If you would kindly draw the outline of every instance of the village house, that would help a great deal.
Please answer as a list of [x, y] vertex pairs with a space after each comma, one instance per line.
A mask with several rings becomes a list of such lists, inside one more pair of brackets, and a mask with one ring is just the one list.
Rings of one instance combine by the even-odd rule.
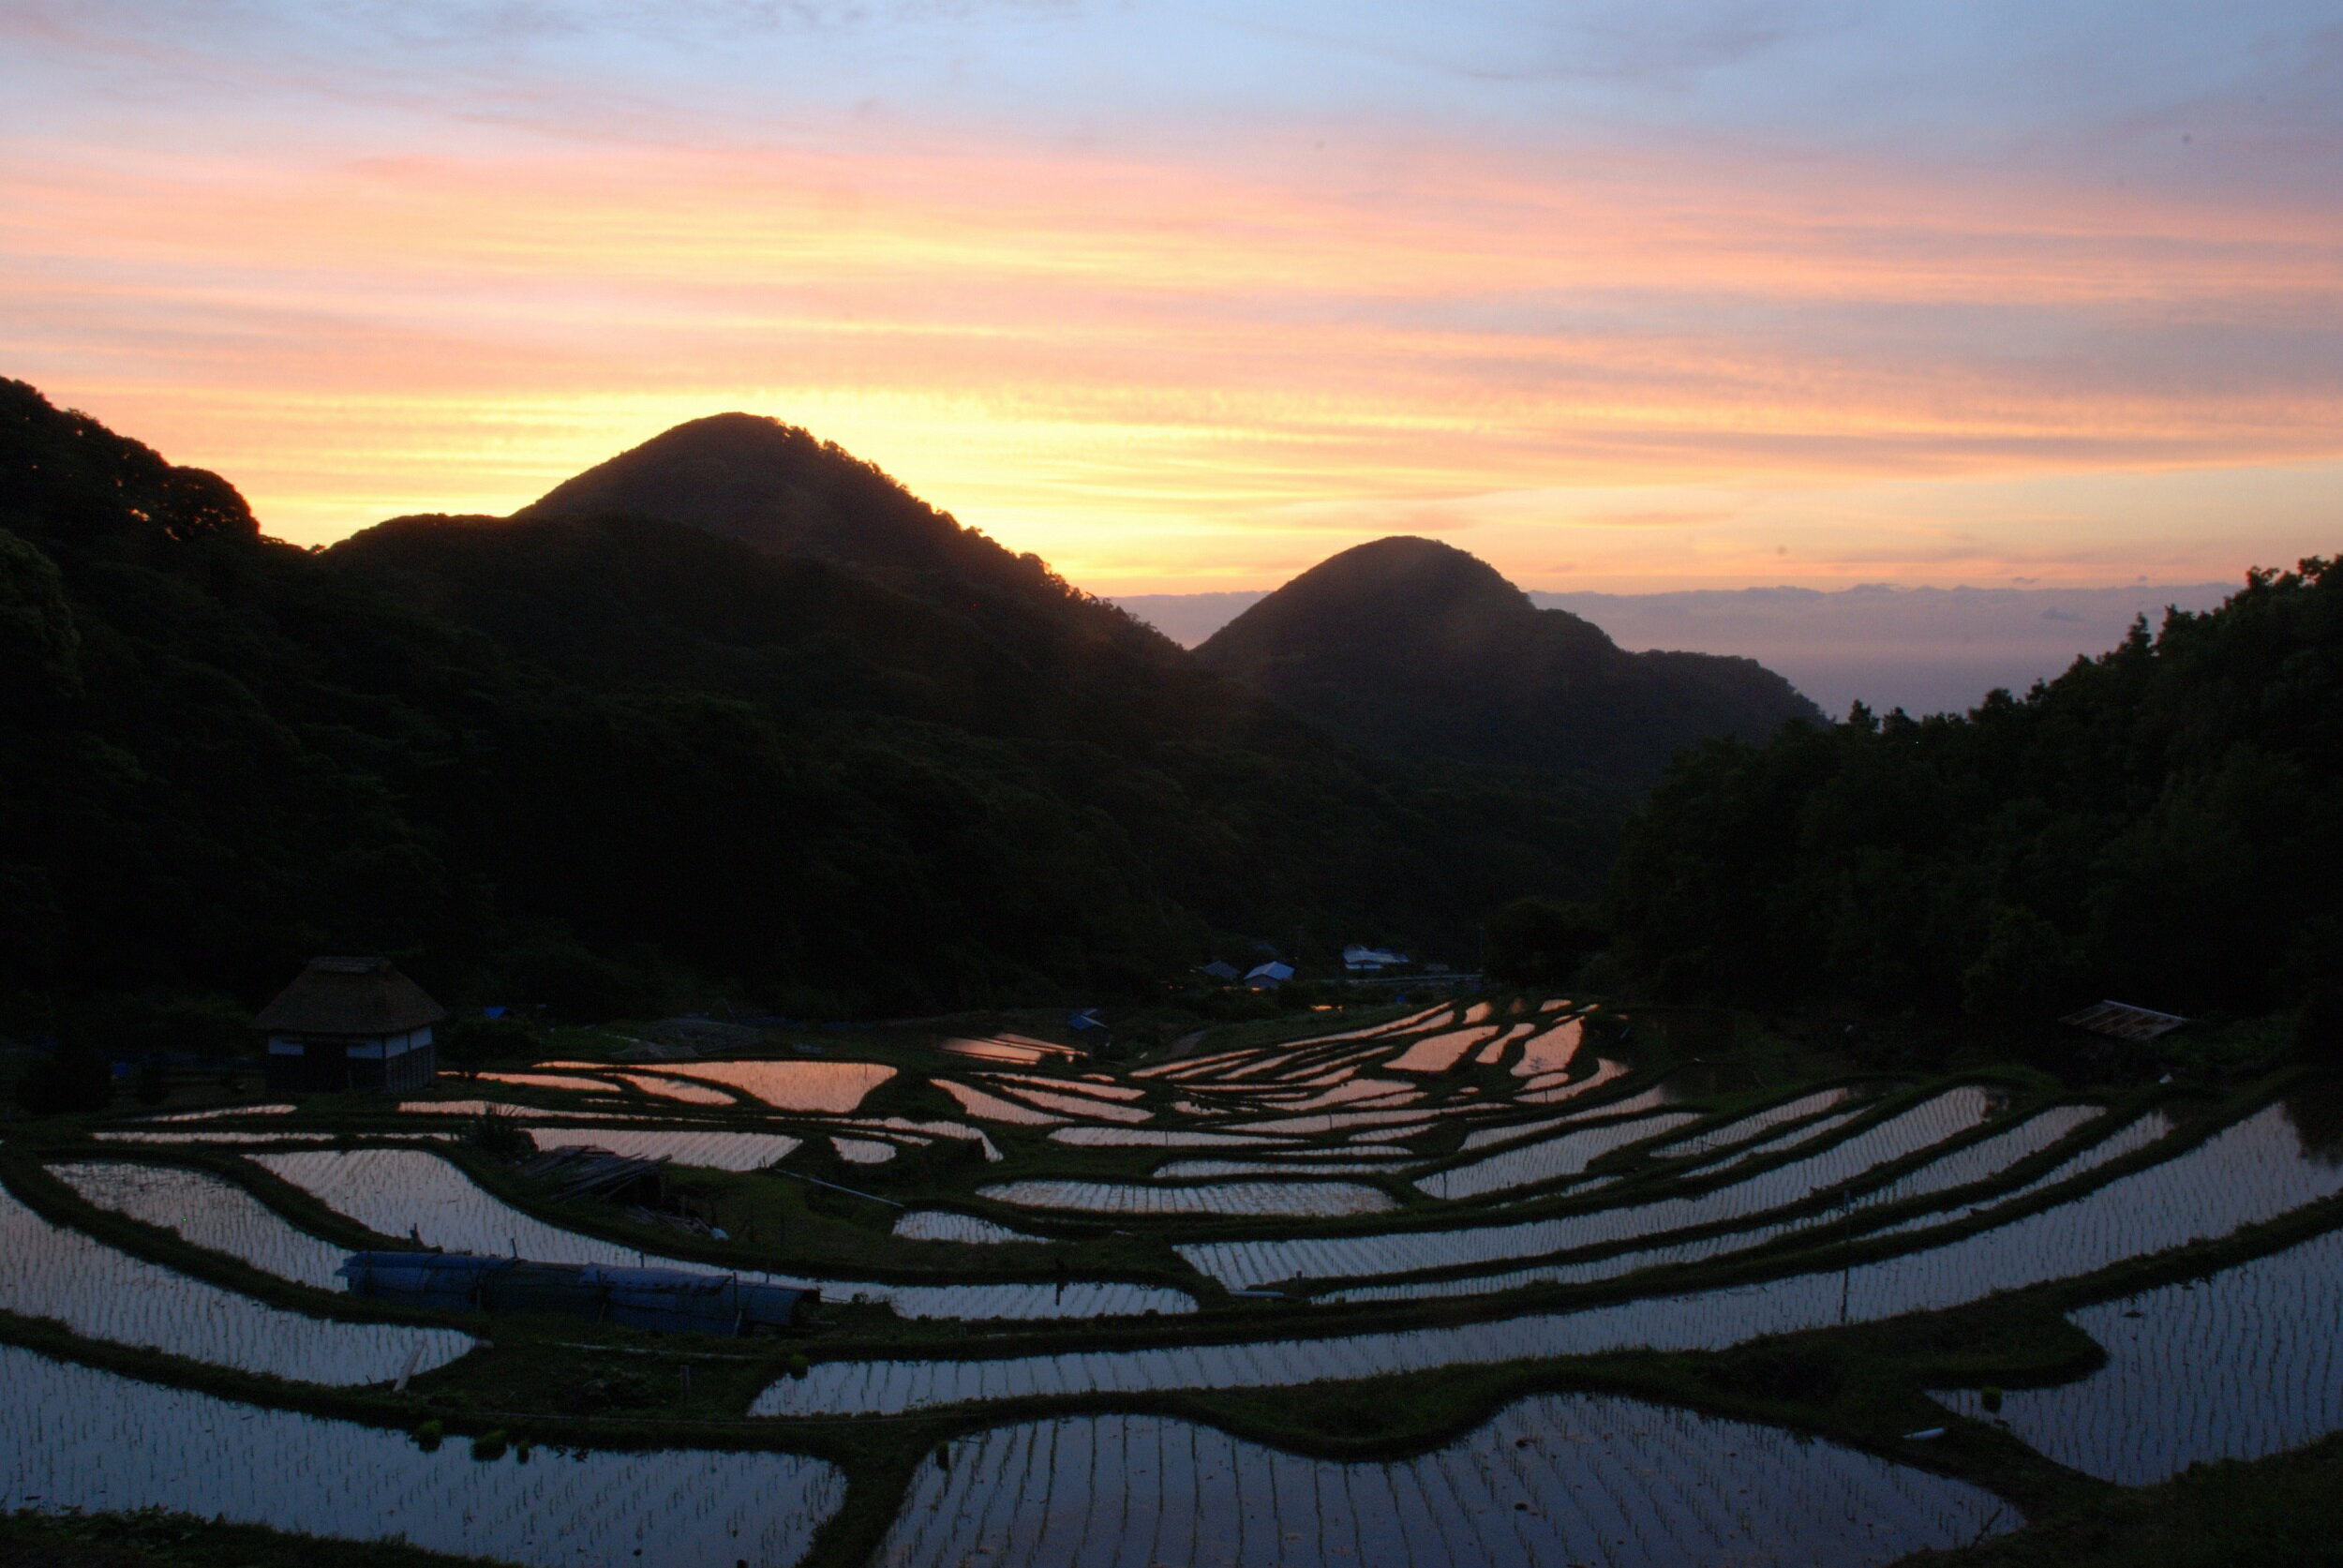
[[266, 1037], [268, 1091], [272, 1094], [355, 1091], [410, 1093], [429, 1087], [437, 1075], [437, 1057], [433, 1027], [450, 1015], [387, 959], [376, 957], [319, 957], [259, 1013], [253, 1026]]

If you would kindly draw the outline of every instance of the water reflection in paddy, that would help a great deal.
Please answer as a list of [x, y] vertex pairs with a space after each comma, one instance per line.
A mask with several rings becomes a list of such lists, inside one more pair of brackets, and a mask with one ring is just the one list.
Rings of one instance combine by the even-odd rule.
[[191, 1244], [232, 1256], [266, 1272], [321, 1289], [339, 1290], [336, 1272], [349, 1251], [301, 1232], [241, 1187], [210, 1172], [175, 1167], [113, 1162], [86, 1162], [53, 1166], [50, 1172], [90, 1202], [175, 1232]]
[[739, 1090], [773, 1108], [788, 1111], [842, 1114], [853, 1113], [872, 1091], [895, 1075], [894, 1068], [872, 1062], [791, 1060], [662, 1064], [658, 1070], [660, 1076], [691, 1079]]
[[785, 1134], [682, 1128], [594, 1127], [530, 1127], [533, 1139], [542, 1149], [586, 1145], [624, 1157], [668, 1159], [681, 1165], [737, 1172], [759, 1171], [779, 1161], [799, 1146], [799, 1139]]
[[1398, 1205], [1380, 1190], [1351, 1183], [1316, 1181], [1233, 1182], [1190, 1187], [1057, 1180], [1037, 1180], [983, 1187], [978, 1196], [1019, 1206], [1082, 1212], [1157, 1217], [1187, 1215], [1241, 1216], [1271, 1215], [1325, 1217], [1386, 1212]]
[[1983, 1089], [1964, 1085], [1944, 1093], [1813, 1155], [1698, 1195], [1516, 1224], [1379, 1235], [1182, 1245], [1178, 1249], [1192, 1265], [1232, 1287], [1297, 1277], [1332, 1279], [1365, 1278], [1439, 1267], [1501, 1263], [1582, 1247], [1656, 1236], [1670, 1231], [1730, 1222], [1801, 1202], [1813, 1194], [1973, 1128], [1985, 1115], [1990, 1098]]
[[[262, 1155], [254, 1157], [276, 1173], [379, 1233], [397, 1237], [413, 1230], [424, 1243], [458, 1251], [515, 1255], [542, 1262], [631, 1265], [640, 1262], [706, 1273], [719, 1265], [643, 1253], [633, 1247], [548, 1225], [500, 1201], [436, 1156], [414, 1150], [368, 1149]], [[861, 1298], [887, 1303], [905, 1317], [1029, 1320], [1193, 1311], [1192, 1298], [1168, 1288], [1105, 1282], [898, 1285], [741, 1270], [747, 1277], [813, 1285], [833, 1299]]]
[[1255, 1387], [1360, 1378], [1447, 1366], [1595, 1353], [1626, 1348], [1717, 1349], [1764, 1336], [1875, 1320], [1974, 1302], [1998, 1292], [2075, 1276], [2269, 1219], [2343, 1191], [2343, 1170], [2306, 1156], [2276, 1106], [2163, 1163], [2119, 1177], [2069, 1202], [1932, 1248], [1857, 1266], [1694, 1293], [1456, 1326], [1224, 1346], [1074, 1353], [986, 1360], [818, 1363], [805, 1380], [783, 1380], [758, 1396], [756, 1414], [899, 1411], [970, 1399], [1179, 1387]]
[[[2343, 1231], [2330, 1233], [2213, 1276], [2082, 1308], [2070, 1317], [2108, 1351], [2109, 1365], [2079, 1381], [2056, 1387], [2008, 1392], [2000, 1413], [2017, 1436], [2061, 1463], [2126, 1486], [2151, 1485], [2200, 1460], [2250, 1458], [2301, 1445], [2343, 1426]], [[1941, 1396], [1965, 1415], [1991, 1418], [1974, 1391]]]
[[1000, 1568], [1085, 1568], [1092, 1564], [1229, 1564], [1246, 1568], [1445, 1568], [1495, 1564], [1882, 1563], [1920, 1548], [1950, 1546], [2017, 1523], [2014, 1510], [1982, 1489], [1778, 1430], [1596, 1396], [1544, 1396], [1514, 1405], [1467, 1439], [1431, 1454], [1390, 1463], [1336, 1464], [1282, 1454], [1188, 1423], [1144, 1415], [1078, 1417], [998, 1428], [955, 1440], [942, 1466], [928, 1464], [876, 1559], [890, 1568], [977, 1561]]
[[1614, 1151], [1660, 1135], [1699, 1118], [1690, 1113], [1670, 1112], [1566, 1132], [1419, 1179], [1415, 1185], [1430, 1198], [1455, 1201], [1578, 1174], [1593, 1160]]
[[51, 1225], [7, 1192], [0, 1193], [0, 1308], [29, 1317], [52, 1318], [85, 1337], [154, 1349], [212, 1364], [311, 1382], [346, 1385], [389, 1381], [405, 1370], [432, 1368], [465, 1353], [472, 1345], [469, 1336], [452, 1330], [321, 1320], [289, 1312], [117, 1250], [71, 1229]]
[[43, 1509], [124, 1510], [152, 1507], [348, 1539], [400, 1538], [424, 1548], [556, 1568], [630, 1561], [669, 1568], [786, 1568], [804, 1555], [814, 1531], [843, 1499], [843, 1478], [828, 1463], [796, 1455], [664, 1452], [561, 1456], [541, 1449], [529, 1463], [473, 1461], [460, 1439], [426, 1455], [398, 1433], [246, 1405], [44, 1359], [21, 1349], [0, 1346], [0, 1376], [10, 1395], [0, 1406], [0, 1510], [37, 1498]]

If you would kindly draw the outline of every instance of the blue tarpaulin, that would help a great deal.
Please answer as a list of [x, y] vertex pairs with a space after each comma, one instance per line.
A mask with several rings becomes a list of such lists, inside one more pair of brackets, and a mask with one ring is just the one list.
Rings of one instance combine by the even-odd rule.
[[671, 1269], [548, 1263], [464, 1253], [368, 1252], [352, 1255], [338, 1271], [351, 1293], [425, 1308], [561, 1314], [661, 1332], [696, 1332], [729, 1336], [791, 1326], [800, 1307], [820, 1298], [817, 1290], [747, 1280], [734, 1275], [701, 1274]]

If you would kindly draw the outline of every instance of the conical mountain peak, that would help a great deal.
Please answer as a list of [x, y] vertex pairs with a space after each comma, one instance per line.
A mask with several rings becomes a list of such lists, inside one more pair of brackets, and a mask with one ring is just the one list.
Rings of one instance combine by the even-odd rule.
[[1261, 691], [1358, 745], [1401, 757], [1542, 768], [1609, 784], [1637, 784], [1650, 779], [1677, 748], [1705, 736], [1732, 733], [1758, 739], [1790, 717], [1820, 717], [1784, 680], [1751, 661], [1677, 653], [1627, 653], [1595, 625], [1561, 610], [1542, 610], [1490, 565], [1454, 546], [1422, 538], [1394, 536], [1342, 552], [1298, 576], [1230, 623], [1197, 650], [1200, 661]]

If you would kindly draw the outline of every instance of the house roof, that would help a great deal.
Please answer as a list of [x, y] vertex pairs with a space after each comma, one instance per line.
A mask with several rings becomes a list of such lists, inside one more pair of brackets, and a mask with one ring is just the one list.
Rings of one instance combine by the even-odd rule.
[[255, 1017], [255, 1028], [271, 1033], [370, 1037], [400, 1034], [445, 1020], [449, 1013], [383, 957], [318, 957]]

